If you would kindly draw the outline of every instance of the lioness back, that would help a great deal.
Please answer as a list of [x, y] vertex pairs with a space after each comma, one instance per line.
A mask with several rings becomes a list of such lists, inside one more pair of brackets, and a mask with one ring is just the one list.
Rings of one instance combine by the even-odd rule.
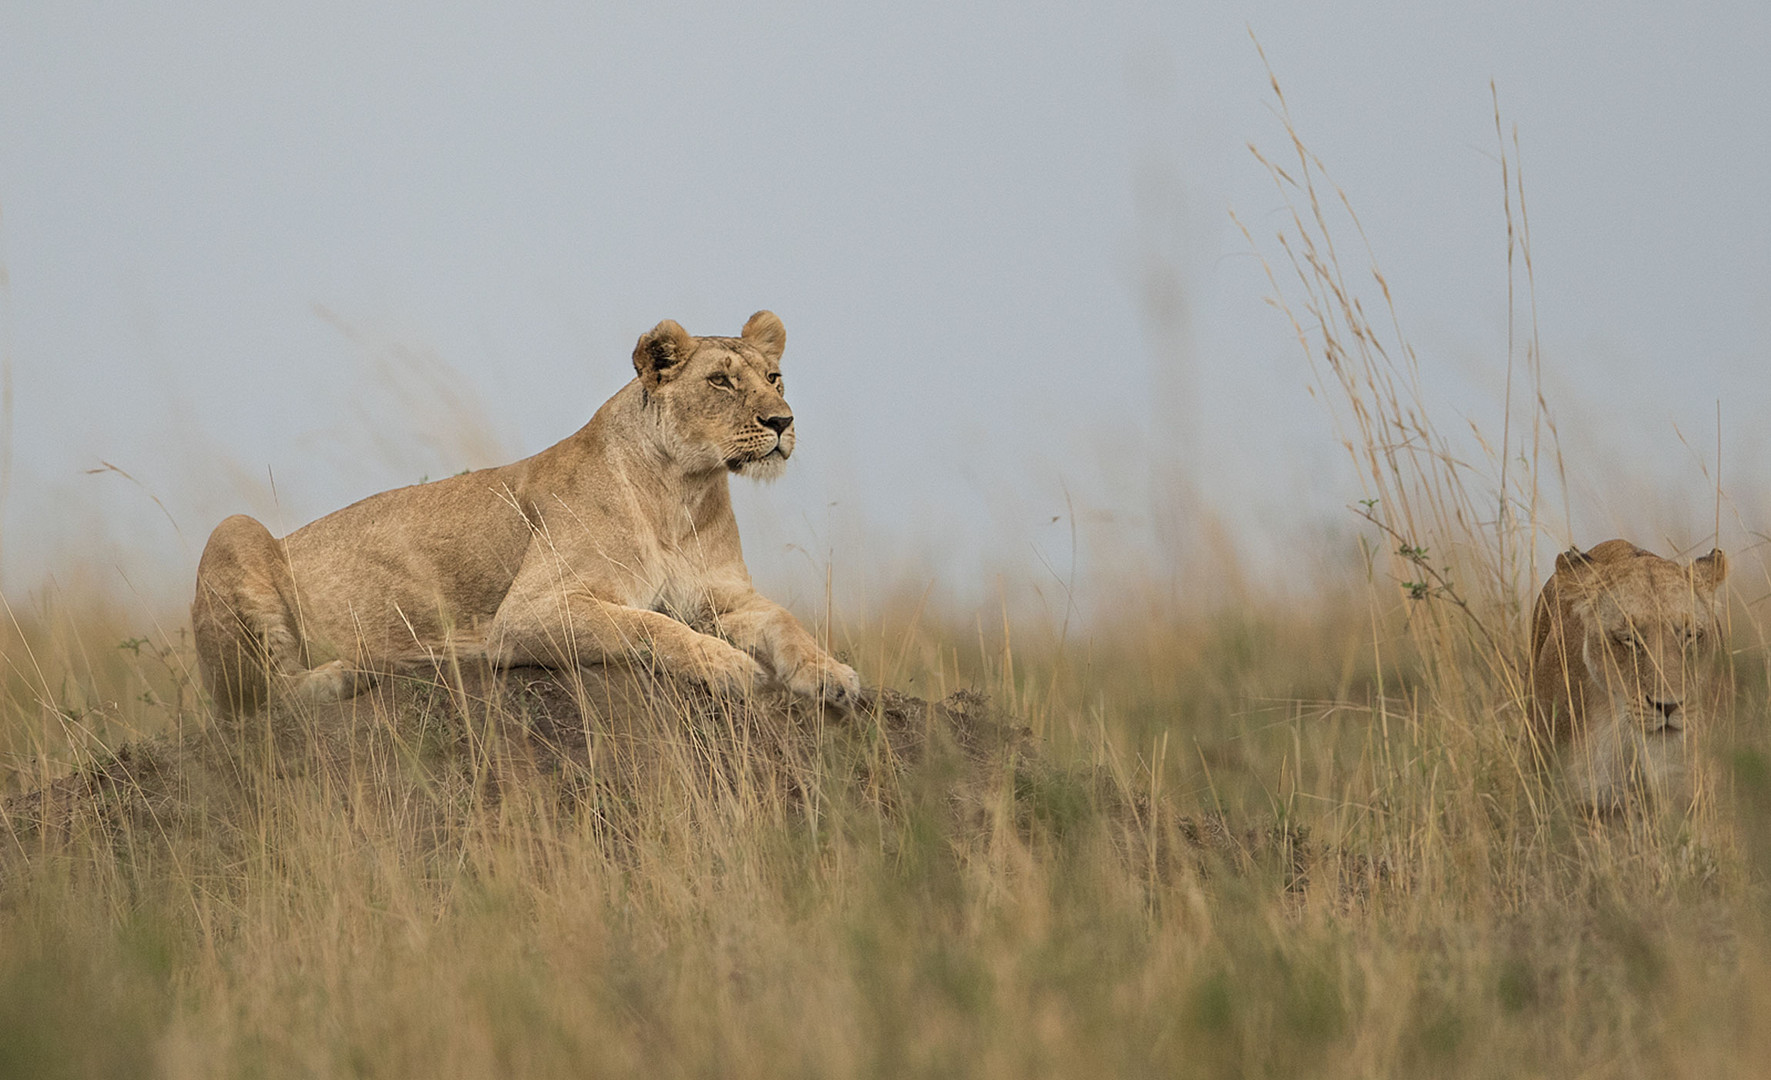
[[303, 597], [303, 631], [315, 655], [330, 659], [360, 648], [375, 656], [398, 652], [415, 639], [434, 644], [474, 626], [444, 626], [449, 615], [480, 623], [490, 619], [510, 586], [530, 541], [531, 528], [517, 501], [527, 461], [375, 494], [325, 516], [293, 532], [283, 541], [292, 573]]

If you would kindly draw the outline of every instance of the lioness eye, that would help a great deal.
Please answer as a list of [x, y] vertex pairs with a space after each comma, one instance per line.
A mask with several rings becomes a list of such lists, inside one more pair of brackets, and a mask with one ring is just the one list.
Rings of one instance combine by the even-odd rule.
[[729, 377], [722, 373], [717, 373], [708, 377], [710, 384], [716, 387], [726, 389], [732, 388], [733, 384]]

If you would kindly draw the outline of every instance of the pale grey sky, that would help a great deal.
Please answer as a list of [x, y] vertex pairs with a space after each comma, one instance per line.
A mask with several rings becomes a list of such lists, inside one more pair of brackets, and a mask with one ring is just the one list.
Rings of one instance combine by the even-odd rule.
[[[1341, 519], [1357, 491], [1306, 388], [1310, 374], [1229, 211], [1272, 253], [1282, 207], [1246, 144], [1283, 147], [1254, 33], [1283, 84], [1297, 125], [1358, 207], [1445, 417], [1494, 418], [1506, 345], [1504, 234], [1490, 79], [1522, 143], [1549, 386], [1565, 432], [1581, 542], [1692, 507], [1620, 482], [1620, 462], [1664, 491], [1701, 478], [1721, 401], [1725, 472], [1752, 514], [1771, 492], [1771, 455], [1758, 429], [1771, 406], [1771, 7], [1762, 3], [904, 4], [370, 5], [14, 2], [0, 8], [0, 256], [9, 280], [0, 319], [13, 379], [10, 481], [0, 513], [0, 583], [11, 596], [97, 552], [155, 601], [185, 594], [204, 536], [228, 512], [251, 510], [280, 532], [372, 491], [536, 451], [570, 433], [628, 376], [632, 340], [665, 316], [699, 333], [733, 333], [759, 307], [782, 315], [801, 446], [785, 481], [738, 492], [752, 565], [765, 587], [807, 597], [833, 560], [841, 577], [898, 561], [964, 592], [995, 572], [1069, 565], [1066, 498], [1086, 515], [1084, 565], [1162, 550], [1152, 533], [1188, 478], [1262, 552], [1293, 528]], [[1155, 275], [1173, 279], [1184, 317], [1164, 332], [1141, 301]], [[107, 461], [136, 478], [86, 474]]]

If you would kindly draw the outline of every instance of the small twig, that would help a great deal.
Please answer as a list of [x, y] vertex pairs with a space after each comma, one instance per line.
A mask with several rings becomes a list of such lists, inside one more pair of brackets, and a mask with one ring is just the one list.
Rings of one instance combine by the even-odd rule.
[[[1498, 641], [1444, 573], [1426, 561], [1427, 548], [1415, 545], [1405, 536], [1375, 515], [1373, 507], [1348, 507], [1355, 513], [1378, 528], [1398, 544], [1397, 554], [1418, 568], [1430, 581], [1420, 588], [1410, 588], [1411, 598], [1420, 599], [1433, 594], [1448, 600], [1461, 609], [1489, 646], [1499, 654], [1503, 652]], [[1407, 586], [1420, 586], [1424, 583], [1403, 583]]]

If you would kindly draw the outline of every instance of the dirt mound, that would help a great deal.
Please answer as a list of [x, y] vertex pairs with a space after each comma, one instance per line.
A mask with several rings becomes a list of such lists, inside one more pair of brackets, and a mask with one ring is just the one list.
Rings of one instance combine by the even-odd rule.
[[237, 822], [259, 783], [309, 781], [337, 791], [364, 783], [419, 792], [426, 804], [494, 803], [518, 785], [551, 793], [569, 808], [600, 812], [609, 804], [638, 798], [655, 785], [692, 778], [793, 806], [802, 804], [836, 772], [890, 799], [897, 779], [938, 756], [949, 763], [955, 799], [1015, 758], [1043, 769], [1031, 732], [996, 713], [983, 695], [964, 690], [936, 703], [884, 689], [870, 691], [855, 714], [844, 714], [775, 694], [735, 702], [631, 669], [546, 670], [461, 668], [385, 679], [353, 699], [321, 705], [288, 703], [240, 720], [187, 724], [183, 738], [165, 735], [129, 744], [39, 789], [8, 799], [0, 809], [0, 845], [20, 850], [95, 828], [127, 827], [149, 837], [191, 826], [194, 821]]
[[351, 700], [320, 705], [286, 704], [237, 721], [186, 724], [184, 737], [163, 736], [131, 744], [40, 789], [9, 799], [0, 810], [0, 877], [8, 861], [82, 837], [117, 847], [202, 844], [227, 853], [246, 850], [291, 791], [319, 793], [301, 806], [332, 805], [341, 815], [390, 814], [423, 845], [499, 820], [500, 809], [577, 822], [610, 837], [638, 839], [661, 801], [693, 811], [721, 799], [773, 817], [820, 817], [871, 807], [876, 823], [934, 814], [939, 832], [960, 845], [1006, 823], [1028, 836], [1062, 837], [1085, 823], [1103, 827], [1122, 853], [1164, 876], [1185, 867], [1201, 873], [1270, 874], [1288, 891], [1304, 888], [1314, 854], [1307, 833], [1289, 826], [1238, 827], [1213, 814], [1190, 816], [1126, 791], [1101, 770], [1054, 764], [1029, 729], [968, 690], [934, 703], [886, 689], [871, 690], [852, 715], [769, 693], [738, 702], [626, 668], [579, 670], [460, 668], [386, 679]]

